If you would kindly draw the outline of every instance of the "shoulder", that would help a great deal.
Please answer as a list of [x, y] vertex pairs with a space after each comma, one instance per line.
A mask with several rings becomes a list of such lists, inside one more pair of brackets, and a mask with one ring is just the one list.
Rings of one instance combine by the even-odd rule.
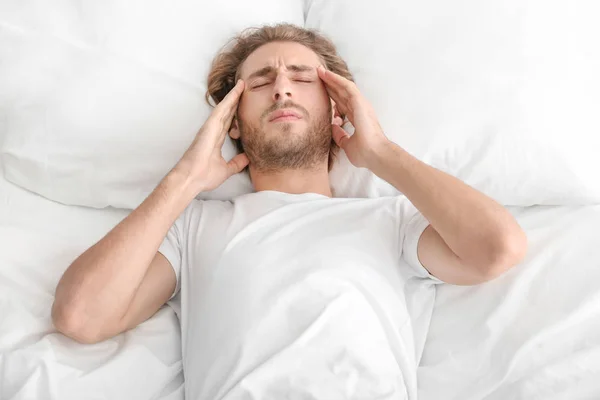
[[233, 207], [233, 202], [228, 200], [215, 200], [193, 199], [186, 210], [191, 210], [214, 209], [229, 209]]
[[186, 208], [179, 219], [188, 222], [195, 221], [205, 218], [207, 216], [219, 216], [231, 212], [233, 205], [231, 201], [213, 200], [206, 200], [194, 199]]

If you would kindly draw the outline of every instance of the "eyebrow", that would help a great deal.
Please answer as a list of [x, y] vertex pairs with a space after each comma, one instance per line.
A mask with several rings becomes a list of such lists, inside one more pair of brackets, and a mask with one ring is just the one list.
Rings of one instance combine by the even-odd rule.
[[[249, 75], [248, 80], [259, 77], [263, 77], [274, 73], [276, 69], [270, 66], [266, 66], [256, 71]], [[305, 72], [314, 70], [314, 67], [306, 65], [294, 65], [296, 64], [287, 66], [287, 69], [293, 72]]]

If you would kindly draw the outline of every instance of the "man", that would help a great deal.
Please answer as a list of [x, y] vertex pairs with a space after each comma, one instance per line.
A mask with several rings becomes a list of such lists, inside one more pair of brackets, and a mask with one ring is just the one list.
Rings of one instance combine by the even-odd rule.
[[[409, 282], [444, 282], [460, 285], [478, 284], [501, 275], [524, 257], [527, 239], [515, 220], [502, 206], [462, 182], [418, 160], [387, 139], [369, 102], [362, 96], [332, 44], [319, 34], [287, 24], [246, 31], [215, 59], [209, 79], [208, 95], [218, 103], [183, 157], [142, 204], [67, 269], [58, 286], [51, 316], [58, 330], [82, 343], [95, 343], [131, 329], [152, 316], [167, 301], [180, 292], [184, 367], [187, 398], [413, 398], [416, 394], [416, 368], [428, 326], [421, 317], [431, 316], [432, 297], [408, 297]], [[333, 199], [327, 173], [333, 153], [332, 138], [356, 167], [367, 168], [405, 194], [407, 198]], [[228, 202], [193, 200], [197, 193], [212, 190], [247, 167], [256, 192]], [[220, 152], [227, 133], [238, 142], [241, 153], [227, 163]], [[356, 127], [352, 136], [342, 128], [345, 117]]]

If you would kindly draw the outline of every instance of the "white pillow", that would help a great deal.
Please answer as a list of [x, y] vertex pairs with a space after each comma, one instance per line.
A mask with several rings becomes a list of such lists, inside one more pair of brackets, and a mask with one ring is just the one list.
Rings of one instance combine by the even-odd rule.
[[[305, 27], [320, 29], [335, 42], [339, 51], [348, 63], [362, 92], [373, 104], [388, 137], [419, 158], [458, 177], [507, 205], [600, 203], [600, 117], [600, 46], [599, 3], [591, 0], [585, 1], [510, 0], [499, 2], [430, 0], [414, 2], [406, 1], [308, 0]], [[338, 192], [364, 196], [390, 195], [397, 192], [365, 170], [348, 170], [336, 167], [331, 173]]]
[[[301, 25], [306, 17], [306, 26], [319, 28], [334, 40], [364, 93], [374, 104], [387, 135], [419, 158], [454, 175], [508, 205], [599, 203], [600, 181], [595, 176], [600, 167], [600, 158], [596, 156], [600, 123], [593, 115], [600, 104], [599, 49], [593, 42], [599, 33], [594, 20], [594, 3], [515, 0], [500, 3], [427, 1], [417, 3], [390, 1], [369, 2], [333, 0], [293, 1], [263, 0], [205, 4], [189, 0], [169, 4], [155, 0], [143, 2], [76, 2], [47, 5], [32, 0], [0, 4], [0, 113], [5, 113], [6, 137], [2, 154], [7, 180], [62, 203], [100, 207], [111, 206], [129, 208], [137, 206], [181, 156], [210, 111], [203, 99], [210, 61], [226, 40], [247, 26], [286, 21]], [[376, 196], [396, 194], [395, 190], [365, 170], [353, 168], [342, 153], [330, 176], [336, 196]], [[227, 199], [252, 190], [248, 177], [240, 173], [203, 198]], [[234, 146], [227, 140], [224, 150], [226, 158], [234, 156]]]
[[[0, 149], [2, 148], [4, 140], [4, 138], [6, 134], [6, 116], [2, 113], [0, 111]], [[0, 155], [1, 157], [1, 152]], [[0, 171], [1, 173], [1, 168]]]
[[[206, 80], [213, 57], [228, 40], [244, 28], [282, 22], [303, 25], [303, 0], [203, 1], [81, 1], [45, 3], [31, 0], [3, 2], [0, 7], [0, 114], [5, 113], [7, 129], [2, 158], [7, 180], [61, 203], [100, 207], [134, 208], [144, 199], [181, 156], [211, 111], [204, 99]], [[248, 176], [240, 173], [213, 192], [202, 194], [206, 198], [226, 199], [252, 190]], [[223, 151], [227, 159], [236, 154], [232, 142], [227, 141]]]

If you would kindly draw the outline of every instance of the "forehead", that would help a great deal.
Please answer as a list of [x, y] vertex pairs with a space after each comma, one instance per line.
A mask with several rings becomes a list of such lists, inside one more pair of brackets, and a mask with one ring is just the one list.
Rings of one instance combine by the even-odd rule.
[[240, 68], [239, 75], [242, 79], [246, 79], [253, 71], [269, 66], [276, 68], [287, 65], [296, 64], [302, 64], [316, 67], [322, 63], [317, 54], [309, 48], [301, 44], [293, 42], [271, 42], [260, 47], [249, 55]]

